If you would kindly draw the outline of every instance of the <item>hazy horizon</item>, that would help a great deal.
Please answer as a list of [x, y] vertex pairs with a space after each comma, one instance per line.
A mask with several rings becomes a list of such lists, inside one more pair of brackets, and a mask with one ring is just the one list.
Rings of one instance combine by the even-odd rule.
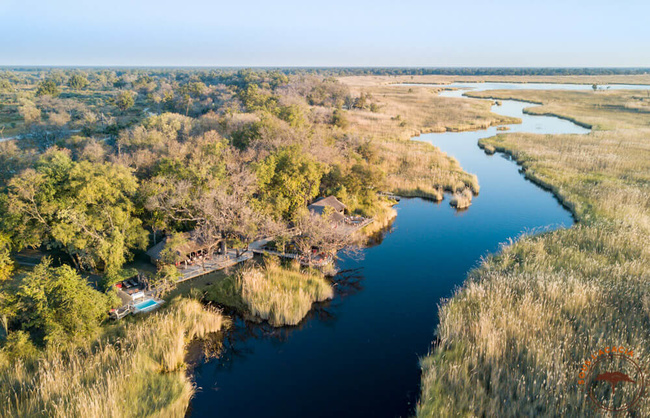
[[615, 7], [603, 0], [570, 2], [550, 0], [542, 4], [528, 4], [507, 0], [494, 3], [472, 0], [453, 2], [427, 1], [403, 1], [398, 4], [387, 0], [352, 2], [337, 0], [316, 4], [287, 0], [273, 3], [250, 0], [236, 3], [187, 0], [181, 6], [171, 0], [130, 2], [125, 0], [90, 5], [78, 0], [62, 0], [57, 2], [4, 0], [0, 4], [0, 66], [220, 67], [581, 67], [650, 67], [650, 27], [646, 22], [650, 3], [637, 1], [616, 3]]

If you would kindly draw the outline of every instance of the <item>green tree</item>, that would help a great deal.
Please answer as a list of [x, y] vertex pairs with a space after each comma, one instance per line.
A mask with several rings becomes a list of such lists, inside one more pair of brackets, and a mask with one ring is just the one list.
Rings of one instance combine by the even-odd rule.
[[46, 258], [30, 272], [23, 277], [14, 298], [11, 302], [13, 314], [10, 318], [10, 329], [28, 331], [31, 335], [33, 341], [40, 345], [47, 344], [58, 344], [70, 341], [81, 341], [95, 334], [110, 307], [109, 300], [106, 295], [91, 288], [87, 281], [80, 276], [68, 266], [52, 267], [50, 260]]
[[56, 83], [52, 80], [48, 79], [41, 82], [38, 87], [36, 93], [37, 96], [43, 96], [47, 95], [57, 97], [60, 93]]
[[68, 81], [68, 86], [72, 89], [77, 90], [81, 90], [85, 88], [88, 84], [88, 80], [87, 79], [84, 75], [78, 74], [73, 74]]
[[181, 261], [179, 253], [179, 249], [188, 242], [184, 234], [180, 233], [174, 233], [166, 239], [165, 245], [163, 249], [160, 254], [160, 262], [164, 265], [172, 265], [179, 261]]
[[135, 103], [135, 93], [130, 91], [125, 91], [120, 92], [115, 99], [115, 104], [121, 111], [125, 111], [132, 107]]
[[9, 92], [13, 91], [13, 87], [12, 86], [11, 81], [10, 81], [6, 79], [0, 79], [0, 92]]
[[87, 161], [73, 162], [65, 151], [53, 150], [43, 155], [34, 169], [27, 169], [10, 181], [8, 203], [9, 214], [17, 218], [16, 224], [12, 229], [17, 247], [36, 246], [45, 243], [62, 249], [70, 255], [78, 267], [99, 269], [110, 275], [116, 274], [127, 259], [131, 249], [146, 247], [146, 234], [135, 214], [135, 208], [132, 199], [138, 187], [137, 180], [128, 168], [112, 163], [94, 164]]
[[9, 237], [5, 234], [0, 233], [0, 282], [5, 281], [11, 278], [14, 268], [14, 264], [12, 260], [10, 255], [11, 247], [11, 241]]
[[349, 125], [349, 123], [345, 115], [341, 110], [337, 109], [336, 108], [333, 112], [332, 117], [332, 124], [343, 129], [347, 128]]
[[158, 270], [155, 276], [149, 280], [149, 284], [155, 291], [157, 297], [162, 297], [174, 288], [181, 277], [181, 274], [177, 268], [173, 265], [162, 265]]
[[257, 175], [260, 188], [259, 196], [264, 203], [270, 205], [274, 213], [287, 220], [293, 219], [299, 210], [306, 206], [308, 202], [317, 196], [323, 171], [321, 165], [311, 157], [303, 153], [299, 147], [289, 147], [270, 155], [257, 166]]

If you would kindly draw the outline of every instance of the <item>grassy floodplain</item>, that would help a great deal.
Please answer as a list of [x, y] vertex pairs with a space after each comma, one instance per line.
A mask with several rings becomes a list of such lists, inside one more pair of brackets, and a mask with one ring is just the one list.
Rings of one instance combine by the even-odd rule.
[[376, 103], [376, 109], [347, 112], [351, 130], [358, 135], [372, 135], [377, 145], [381, 168], [387, 173], [386, 178], [387, 189], [399, 195], [410, 197], [420, 197], [437, 201], [442, 200], [445, 192], [478, 194], [480, 188], [477, 177], [464, 171], [457, 160], [430, 144], [410, 141], [410, 138], [424, 133], [484, 129], [497, 124], [518, 123], [518, 119], [498, 115], [491, 112], [489, 103], [437, 96], [437, 91], [425, 87], [388, 85], [380, 77], [343, 77], [338, 80], [349, 86], [353, 93], [369, 95]]
[[[523, 238], [484, 260], [481, 266], [471, 272], [465, 284], [440, 308], [440, 324], [437, 330], [438, 345], [422, 362], [423, 369], [421, 398], [417, 410], [417, 416], [580, 416], [593, 412], [577, 382], [581, 364], [593, 352], [605, 347], [620, 345], [634, 349], [635, 358], [647, 365], [650, 337], [650, 149], [650, 110], [647, 92], [633, 91], [562, 92], [556, 91], [489, 91], [472, 96], [524, 100], [544, 104], [531, 109], [529, 113], [557, 115], [593, 126], [595, 131], [587, 135], [502, 134], [481, 141], [481, 147], [509, 154], [524, 168], [526, 177], [552, 191], [574, 214], [579, 223], [572, 228]], [[642, 400], [637, 411], [640, 417], [650, 415], [650, 403]]]
[[401, 75], [397, 76], [387, 75], [361, 76], [350, 76], [342, 78], [343, 82], [354, 85], [365, 86], [371, 86], [409, 83], [410, 84], [450, 84], [454, 82], [498, 82], [521, 83], [556, 83], [585, 84], [589, 85], [596, 84], [650, 84], [650, 74], [637, 74], [619, 75], [613, 74], [611, 75], [555, 75], [551, 76], [537, 75], [478, 75], [474, 76], [436, 75]]

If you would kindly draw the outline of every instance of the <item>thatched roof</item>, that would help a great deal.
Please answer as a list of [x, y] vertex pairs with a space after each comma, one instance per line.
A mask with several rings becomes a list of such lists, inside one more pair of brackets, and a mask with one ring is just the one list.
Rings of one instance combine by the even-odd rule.
[[334, 209], [335, 212], [341, 212], [347, 207], [343, 203], [338, 200], [335, 196], [327, 196], [329, 197], [322, 198], [316, 201], [307, 207], [309, 210], [317, 213], [322, 215], [323, 212], [326, 207], [330, 207]]
[[[188, 254], [204, 249], [211, 245], [212, 245], [221, 240], [214, 240], [209, 243], [204, 242], [204, 240], [198, 236], [197, 232], [191, 231], [193, 232], [185, 232], [181, 234], [186, 242], [178, 247], [177, 250], [178, 256], [182, 258]], [[146, 251], [147, 255], [153, 259], [158, 260], [161, 258], [161, 253], [165, 246], [169, 237], [168, 236]]]

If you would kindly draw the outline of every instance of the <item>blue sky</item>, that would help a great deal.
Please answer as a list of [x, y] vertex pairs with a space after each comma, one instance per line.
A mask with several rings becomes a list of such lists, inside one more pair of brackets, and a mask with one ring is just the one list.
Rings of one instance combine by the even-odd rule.
[[488, 0], [424, 1], [359, 1], [233, 0], [229, 1], [183, 0], [122, 0], [102, 1], [58, 0], [0, 0], [0, 65], [286, 66], [641, 66], [650, 67], [650, 1], [553, 0], [535, 1]]

